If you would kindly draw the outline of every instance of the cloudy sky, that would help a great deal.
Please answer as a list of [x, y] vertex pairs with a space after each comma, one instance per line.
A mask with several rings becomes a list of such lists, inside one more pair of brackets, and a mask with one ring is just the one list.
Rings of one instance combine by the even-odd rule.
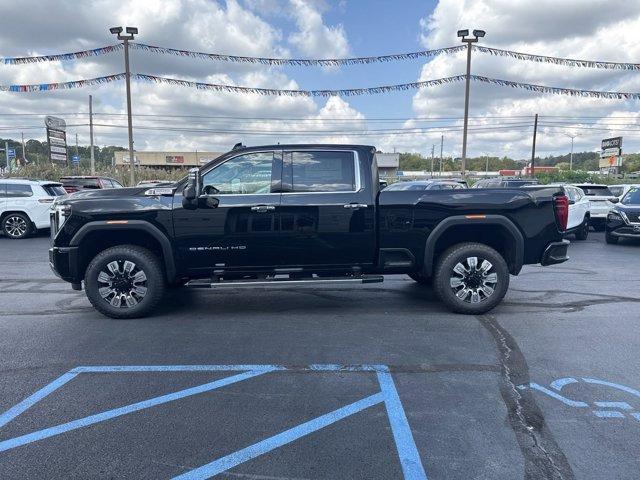
[[[73, 0], [0, 0], [0, 57], [53, 54], [98, 47], [115, 43], [107, 28], [118, 25], [138, 26], [138, 42], [182, 49], [250, 56], [314, 58], [334, 58], [406, 52], [457, 45], [456, 30], [467, 27], [487, 30], [483, 45], [545, 55], [623, 62], [639, 61], [640, 45], [635, 38], [640, 28], [640, 3], [623, 0], [442, 0], [438, 1], [328, 0], [89, 0], [81, 2]], [[386, 151], [413, 151], [428, 155], [444, 134], [444, 155], [460, 156], [465, 84], [458, 83], [412, 91], [357, 97], [321, 99], [277, 97], [199, 91], [177, 86], [133, 83], [134, 137], [138, 150], [227, 150], [239, 140], [248, 145], [283, 142], [352, 142], [372, 144]], [[530, 155], [533, 115], [540, 114], [538, 152], [542, 155], [568, 152], [570, 141], [566, 134], [576, 134], [575, 151], [598, 150], [601, 138], [623, 135], [625, 152], [639, 151], [638, 102], [549, 95], [472, 83], [469, 155], [507, 155], [522, 159]], [[287, 89], [332, 89], [404, 83], [465, 73], [465, 53], [426, 59], [332, 68], [241, 65], [131, 51], [132, 72], [214, 83]], [[66, 118], [71, 134], [78, 133], [81, 145], [88, 143], [88, 95], [93, 94], [97, 144], [126, 145], [126, 127], [125, 109], [124, 82], [80, 89], [34, 93], [0, 93], [0, 137], [44, 138], [43, 114], [57, 114]], [[640, 92], [640, 72], [588, 69], [529, 62], [475, 53], [471, 73], [520, 82], [596, 90]], [[0, 66], [0, 85], [59, 82], [123, 72], [122, 52], [72, 61]]]

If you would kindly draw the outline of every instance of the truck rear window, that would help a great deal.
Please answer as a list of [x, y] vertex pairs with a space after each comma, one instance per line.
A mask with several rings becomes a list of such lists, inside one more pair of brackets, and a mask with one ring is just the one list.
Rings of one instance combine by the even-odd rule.
[[355, 191], [356, 187], [355, 165], [353, 152], [343, 151], [312, 151], [308, 152], [292, 152], [292, 191], [297, 192], [342, 192]]
[[97, 188], [101, 187], [98, 179], [67, 179], [63, 178], [61, 181], [63, 185], [67, 185], [79, 187]]

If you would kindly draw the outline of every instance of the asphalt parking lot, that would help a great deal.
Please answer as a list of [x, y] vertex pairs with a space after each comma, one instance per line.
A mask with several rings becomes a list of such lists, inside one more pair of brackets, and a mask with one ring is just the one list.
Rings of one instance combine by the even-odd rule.
[[571, 242], [569, 263], [550, 267], [525, 267], [520, 277], [513, 277], [507, 299], [489, 315], [478, 317], [451, 314], [428, 291], [404, 276], [388, 277], [384, 284], [368, 286], [173, 292], [161, 313], [142, 320], [111, 320], [93, 311], [83, 293], [74, 291], [50, 272], [47, 262], [48, 237], [44, 234], [20, 242], [0, 238], [0, 478], [183, 478], [312, 479], [390, 479], [637, 478], [640, 467], [640, 243], [605, 244], [602, 233], [592, 233], [587, 242]]

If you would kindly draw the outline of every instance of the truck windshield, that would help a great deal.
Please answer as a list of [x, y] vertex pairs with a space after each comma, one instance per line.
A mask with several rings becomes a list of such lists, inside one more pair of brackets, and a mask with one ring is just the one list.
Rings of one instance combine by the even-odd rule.
[[625, 205], [640, 205], [640, 188], [634, 187], [629, 190], [626, 195], [622, 198], [621, 203]]

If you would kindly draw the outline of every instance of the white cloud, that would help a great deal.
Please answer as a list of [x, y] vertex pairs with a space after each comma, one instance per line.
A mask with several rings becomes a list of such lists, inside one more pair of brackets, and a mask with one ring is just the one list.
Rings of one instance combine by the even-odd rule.
[[298, 30], [289, 36], [289, 42], [305, 55], [316, 58], [338, 58], [347, 56], [349, 52], [349, 45], [346, 33], [342, 25], [330, 26], [325, 25], [317, 2], [312, 2], [308, 0], [289, 0]]
[[[23, 23], [21, 29], [13, 29], [15, 22], [0, 31], [0, 41], [3, 51], [15, 56], [56, 53], [116, 43], [107, 30], [112, 25], [137, 26], [140, 31], [137, 41], [161, 46], [241, 55], [285, 57], [291, 54], [281, 31], [262, 16], [256, 6], [245, 8], [235, 0], [227, 0], [224, 5], [207, 0], [163, 0], [161, 9], [157, 1], [135, 1], [103, 0], [95, 2], [58, 1], [54, 14], [41, 8], [38, 0], [26, 0], [19, 5], [2, 0], [3, 14]], [[311, 98], [273, 97], [212, 92], [167, 85], [133, 82], [133, 110], [136, 115], [170, 114], [192, 116], [167, 118], [134, 117], [134, 138], [138, 149], [179, 148], [225, 150], [238, 141], [250, 144], [284, 141], [288, 138], [218, 133], [225, 129], [264, 131], [326, 129], [322, 117], [328, 110], [337, 115], [338, 106], [347, 115], [358, 116], [358, 112], [347, 109], [348, 103], [332, 98], [322, 107]], [[132, 71], [215, 83], [288, 89], [299, 89], [299, 85], [279, 68], [248, 64], [234, 64], [160, 55], [131, 50]], [[123, 82], [82, 89], [23, 94], [1, 92], [0, 99], [4, 113], [42, 112], [53, 113], [88, 112], [88, 94], [94, 96], [94, 112], [121, 114], [125, 112]], [[100, 76], [123, 71], [122, 52], [69, 62], [52, 62], [12, 66], [0, 64], [0, 84], [22, 84], [65, 81]], [[301, 17], [303, 37], [301, 48], [313, 48], [313, 37], [319, 31], [329, 40], [337, 39], [337, 56], [348, 50], [342, 27], [323, 27], [319, 4], [299, 4], [296, 12], [305, 11], [315, 15], [310, 23]], [[126, 118], [122, 116], [97, 116], [96, 143], [126, 145]], [[19, 137], [21, 127], [44, 125], [41, 117], [26, 117], [13, 123], [15, 130], [2, 131], [3, 136]], [[310, 122], [287, 123], [243, 120], [238, 117], [293, 117], [312, 118]], [[71, 136], [78, 131], [80, 143], [88, 143], [88, 127], [69, 127]], [[33, 130], [25, 129], [26, 136], [43, 139], [43, 127]], [[86, 123], [88, 118], [66, 115], [68, 124]], [[189, 131], [169, 131], [165, 128], [181, 128]], [[73, 18], [74, 27], [70, 28], [67, 18]], [[1, 124], [11, 123], [4, 116]]]
[[[567, 0], [560, 2], [553, 0], [539, 0], [533, 3], [503, 0], [464, 1], [456, 0], [440, 0], [434, 12], [420, 21], [422, 28], [421, 43], [428, 49], [458, 44], [457, 29], [484, 29], [488, 33], [481, 43], [489, 46], [553, 56], [626, 62], [636, 62], [640, 55], [640, 45], [633, 40], [633, 32], [640, 28], [640, 5], [636, 2], [601, 0]], [[614, 110], [621, 116], [635, 116], [638, 102], [549, 95], [471, 83], [470, 115], [486, 117], [469, 120], [471, 124], [479, 125], [523, 121], [518, 118], [495, 120], [489, 116], [525, 116], [530, 124], [535, 113], [542, 115], [542, 123], [572, 121], [549, 117], [555, 115], [574, 116], [607, 116]], [[640, 91], [640, 77], [634, 72], [596, 70], [522, 61], [473, 53], [472, 73], [498, 78], [536, 84], [585, 89], [636, 92]], [[469, 135], [468, 154], [472, 156], [489, 152], [499, 156], [507, 152], [525, 159], [530, 153], [532, 132], [531, 128], [518, 131], [477, 132]], [[464, 82], [420, 91], [413, 96], [413, 108], [416, 115], [461, 117], [464, 110]], [[599, 148], [600, 139], [615, 134], [604, 131], [588, 130], [585, 119], [582, 124], [540, 127], [537, 149], [541, 155], [567, 151], [569, 139], [563, 134], [570, 130], [583, 132], [574, 145], [576, 150], [594, 150]], [[451, 56], [441, 56], [426, 64], [421, 71], [420, 80], [464, 74], [466, 57], [464, 52]], [[446, 134], [456, 155], [460, 155], [463, 134], [457, 132]], [[636, 151], [640, 145], [639, 138], [629, 135], [625, 143], [626, 151]], [[423, 142], [415, 145], [424, 149]], [[622, 121], [636, 123], [632, 119]]]

